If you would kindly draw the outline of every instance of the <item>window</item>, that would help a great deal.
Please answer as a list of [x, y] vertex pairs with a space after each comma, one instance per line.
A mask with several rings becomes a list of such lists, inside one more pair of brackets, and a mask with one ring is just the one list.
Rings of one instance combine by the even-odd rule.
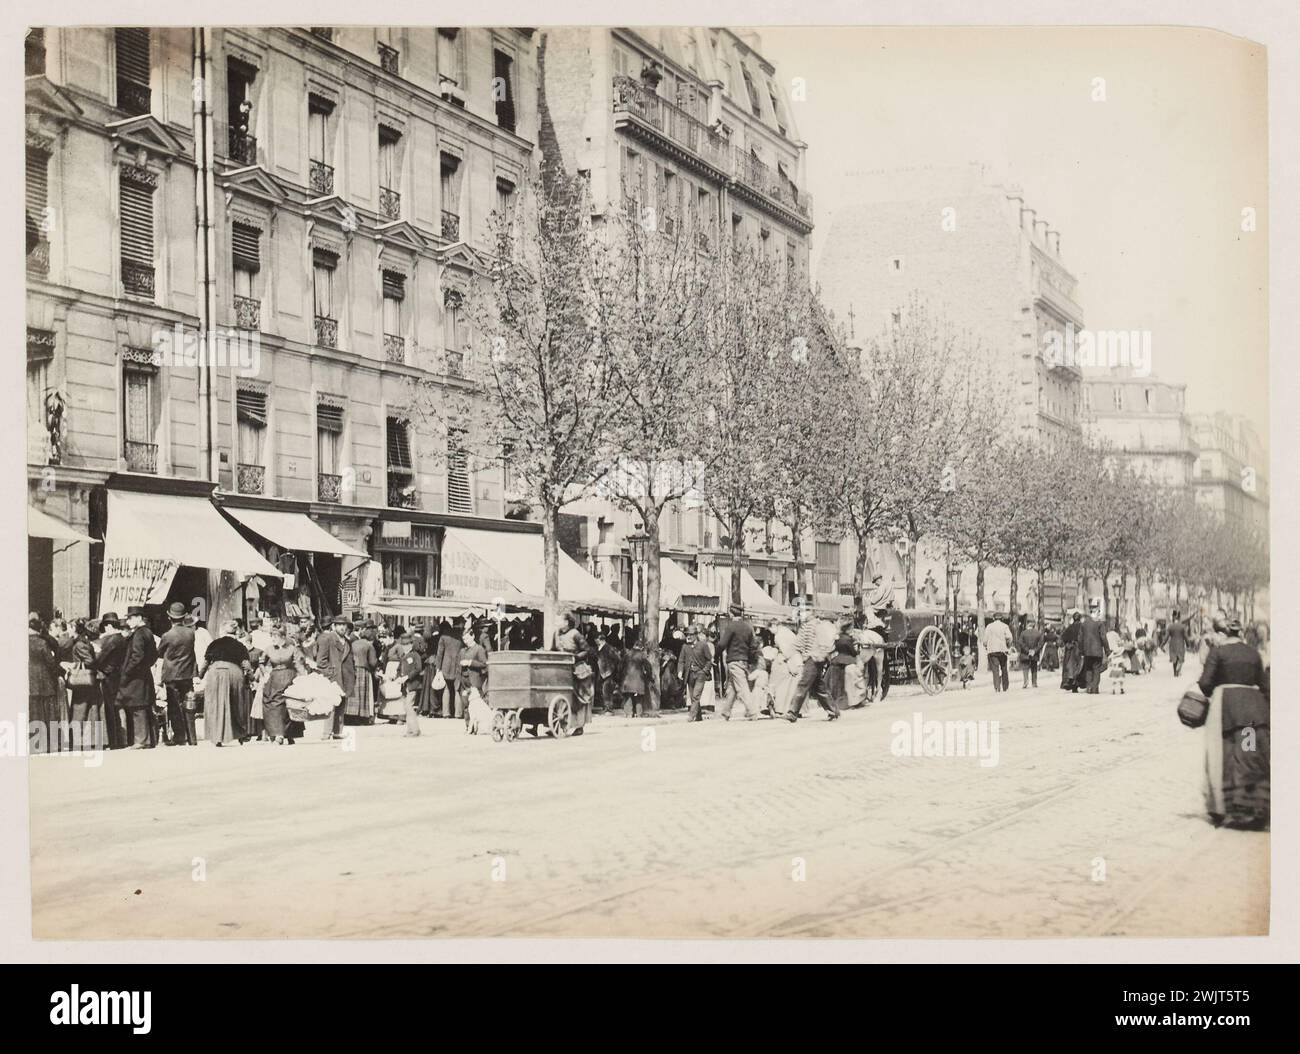
[[341, 501], [341, 459], [342, 439], [344, 428], [343, 407], [330, 403], [318, 403], [317, 408], [317, 448], [318, 496], [320, 501], [337, 502]]
[[401, 137], [400, 133], [388, 126], [380, 125], [378, 131], [379, 175], [379, 210], [381, 215], [388, 219], [396, 219], [400, 217], [400, 161], [398, 147]]
[[762, 117], [761, 105], [759, 96], [751, 75], [747, 68], [742, 68], [742, 74], [749, 103], [752, 115], [756, 117]]
[[260, 329], [260, 303], [255, 293], [255, 278], [260, 268], [260, 231], [252, 225], [237, 221], [232, 223], [232, 255], [234, 286], [234, 301], [237, 323], [241, 328]]
[[329, 163], [329, 117], [334, 111], [334, 103], [322, 96], [313, 94], [307, 96], [307, 156], [311, 162], [309, 176], [312, 193], [322, 196], [334, 193], [334, 168]]
[[621, 181], [622, 191], [626, 210], [638, 216], [641, 208], [646, 204], [646, 198], [643, 179], [643, 157], [636, 151], [623, 146], [622, 151]]
[[462, 42], [459, 28], [438, 28], [437, 51], [438, 75], [459, 87], [464, 88], [464, 75], [462, 59]]
[[384, 552], [381, 557], [383, 571], [384, 589], [405, 596], [423, 596], [427, 594], [426, 590], [428, 558], [423, 555], [413, 555], [400, 553]]
[[460, 161], [456, 156], [442, 152], [440, 156], [440, 181], [442, 220], [441, 226], [443, 237], [453, 241], [460, 240], [459, 191], [459, 177]]
[[383, 43], [377, 43], [379, 65], [385, 72], [395, 75], [399, 75], [399, 50]]
[[314, 314], [319, 319], [334, 319], [333, 279], [337, 263], [337, 255], [326, 250], [316, 249], [313, 254], [314, 292]]
[[28, 360], [26, 373], [27, 385], [27, 411], [26, 416], [28, 440], [28, 464], [47, 464], [50, 452], [49, 434], [46, 425], [47, 420], [46, 399], [49, 390], [48, 369], [49, 359]]
[[786, 134], [786, 126], [775, 87], [769, 80], [768, 87], [768, 95], [773, 115], [779, 131], [782, 135]]
[[155, 400], [155, 370], [151, 367], [127, 363], [123, 374], [124, 406], [124, 452], [128, 470], [134, 472], [157, 473], [157, 449], [154, 422]]
[[38, 273], [48, 273], [49, 249], [46, 234], [48, 223], [48, 177], [49, 155], [44, 150], [28, 147], [26, 151], [26, 211], [25, 215], [27, 266]]
[[658, 168], [660, 179], [657, 189], [657, 206], [660, 216], [660, 227], [665, 234], [671, 236], [676, 233], [680, 197], [677, 174], [666, 168]]
[[516, 115], [513, 82], [513, 59], [509, 54], [497, 49], [493, 49], [493, 64], [494, 72], [492, 89], [495, 106], [495, 113], [498, 126], [513, 133], [516, 128]]
[[45, 66], [46, 58], [44, 28], [39, 28], [28, 29], [25, 40], [25, 76], [41, 75], [45, 73]]
[[613, 48], [613, 68], [615, 76], [634, 76], [634, 56], [625, 48], [616, 44]]
[[262, 494], [265, 489], [265, 440], [267, 432], [267, 395], [264, 391], [239, 389], [236, 394], [238, 460], [236, 468], [237, 492], [242, 493]]
[[444, 310], [443, 314], [444, 332], [444, 346], [448, 373], [459, 374], [463, 370], [465, 354], [469, 344], [468, 320], [463, 301], [463, 295], [459, 290], [449, 289], [444, 294]]
[[470, 479], [467, 453], [464, 446], [465, 429], [453, 428], [448, 430], [447, 449], [447, 508], [449, 512], [473, 514], [474, 509], [473, 494]]
[[154, 295], [154, 233], [153, 194], [158, 178], [148, 170], [124, 166], [119, 173], [121, 257], [122, 279], [125, 291], [130, 294], [152, 299]]
[[148, 114], [151, 109], [150, 74], [151, 70], [150, 43], [150, 30], [146, 28], [119, 28], [114, 30], [115, 40], [117, 107], [131, 115]]
[[516, 188], [514, 183], [504, 178], [497, 178], [496, 183], [496, 212], [503, 220], [509, 218], [513, 208]]
[[228, 59], [227, 70], [228, 102], [228, 151], [230, 159], [238, 164], [251, 165], [256, 164], [256, 140], [252, 133], [252, 87], [256, 73], [255, 68], [237, 59]]
[[385, 269], [382, 273], [382, 287], [383, 301], [382, 316], [385, 356], [389, 361], [405, 362], [404, 339], [402, 321], [402, 309], [404, 297], [405, 275]]

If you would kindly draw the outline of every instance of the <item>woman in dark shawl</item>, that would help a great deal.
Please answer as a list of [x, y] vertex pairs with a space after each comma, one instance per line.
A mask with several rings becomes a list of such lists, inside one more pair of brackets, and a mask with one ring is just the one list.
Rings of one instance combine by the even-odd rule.
[[204, 737], [219, 747], [229, 740], [236, 740], [242, 744], [248, 736], [250, 701], [247, 677], [251, 672], [250, 656], [246, 646], [235, 637], [239, 626], [233, 619], [222, 625], [222, 635], [213, 640], [204, 654]]
[[1241, 622], [1232, 618], [1224, 628], [1224, 639], [1208, 653], [1198, 687], [1210, 704], [1206, 720], [1205, 798], [1208, 815], [1214, 824], [1262, 831], [1270, 822], [1270, 674], [1258, 651], [1241, 640]]
[[290, 720], [285, 691], [301, 671], [298, 650], [288, 640], [284, 627], [278, 624], [271, 629], [272, 644], [265, 650], [265, 658], [268, 668], [267, 678], [263, 686], [263, 721], [267, 738], [279, 745], [291, 745], [299, 733], [300, 725]]
[[1063, 652], [1061, 689], [1077, 692], [1082, 683], [1083, 657], [1079, 642], [1080, 624], [1082, 613], [1075, 608], [1069, 612], [1072, 620], [1062, 633], [1061, 640]]

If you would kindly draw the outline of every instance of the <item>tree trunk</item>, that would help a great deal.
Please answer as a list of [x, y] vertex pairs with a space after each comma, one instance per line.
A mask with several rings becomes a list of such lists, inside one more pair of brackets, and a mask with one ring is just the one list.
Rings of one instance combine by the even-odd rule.
[[731, 533], [731, 553], [732, 561], [731, 584], [731, 604], [741, 605], [741, 583], [742, 561], [744, 550], [744, 520], [733, 517], [730, 527]]
[[806, 595], [806, 585], [802, 560], [803, 555], [800, 523], [801, 518], [796, 512], [791, 524], [791, 552], [795, 575], [796, 593], [801, 597]]
[[660, 706], [659, 620], [660, 592], [660, 528], [657, 508], [644, 509], [643, 517], [647, 539], [646, 546], [645, 591], [645, 622], [642, 628], [642, 638], [652, 671], [650, 690], [647, 695], [647, 712], [658, 713]]
[[1040, 625], [1046, 617], [1045, 604], [1045, 579], [1047, 567], [1039, 567], [1036, 572], [1038, 577], [1038, 616]]
[[543, 649], [553, 649], [558, 628], [558, 614], [559, 610], [558, 591], [559, 564], [558, 559], [558, 507], [543, 502], [542, 509], [544, 571], [543, 630]]
[[906, 585], [906, 607], [911, 609], [916, 607], [916, 580], [917, 540], [909, 536], [907, 540], [905, 565]]
[[1128, 611], [1127, 607], [1128, 599], [1128, 571], [1126, 567], [1121, 571], [1120, 588], [1117, 616], [1119, 620], [1117, 623], [1117, 630], [1122, 625], [1128, 623]]
[[865, 610], [863, 603], [864, 590], [869, 560], [867, 547], [869, 539], [865, 532], [855, 532], [857, 544], [857, 550], [855, 559], [854, 580], [853, 586], [856, 605], [859, 609]]
[[979, 641], [982, 643], [986, 619], [985, 602], [985, 569], [986, 565], [982, 562], [976, 562], [976, 596], [977, 622], [979, 634]]
[[1101, 575], [1103, 598], [1104, 624], [1113, 628], [1115, 624], [1111, 621], [1114, 616], [1110, 599], [1110, 591], [1109, 574], [1108, 572]]
[[1018, 611], [1018, 567], [1014, 566], [1015, 561], [1010, 569], [1010, 586], [1009, 609], [1011, 624], [1014, 628]]

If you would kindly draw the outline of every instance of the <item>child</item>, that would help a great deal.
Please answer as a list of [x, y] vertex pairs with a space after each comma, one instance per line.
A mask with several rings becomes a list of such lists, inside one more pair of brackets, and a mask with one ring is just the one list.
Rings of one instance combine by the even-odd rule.
[[968, 683], [974, 679], [975, 673], [974, 661], [968, 648], [963, 648], [958, 663], [958, 670], [963, 690], [965, 689]]
[[1111, 653], [1108, 668], [1108, 676], [1111, 687], [1111, 694], [1121, 694], [1125, 694], [1124, 682], [1126, 674], [1128, 661], [1123, 651], [1116, 650]]

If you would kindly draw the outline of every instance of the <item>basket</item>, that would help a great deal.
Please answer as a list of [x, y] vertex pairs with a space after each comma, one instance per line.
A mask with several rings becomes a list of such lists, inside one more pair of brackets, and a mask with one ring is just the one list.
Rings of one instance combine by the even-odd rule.
[[332, 717], [332, 714], [326, 714], [316, 715], [309, 713], [305, 708], [295, 707], [291, 702], [286, 706], [291, 719], [296, 722], [306, 723], [321, 720]]

